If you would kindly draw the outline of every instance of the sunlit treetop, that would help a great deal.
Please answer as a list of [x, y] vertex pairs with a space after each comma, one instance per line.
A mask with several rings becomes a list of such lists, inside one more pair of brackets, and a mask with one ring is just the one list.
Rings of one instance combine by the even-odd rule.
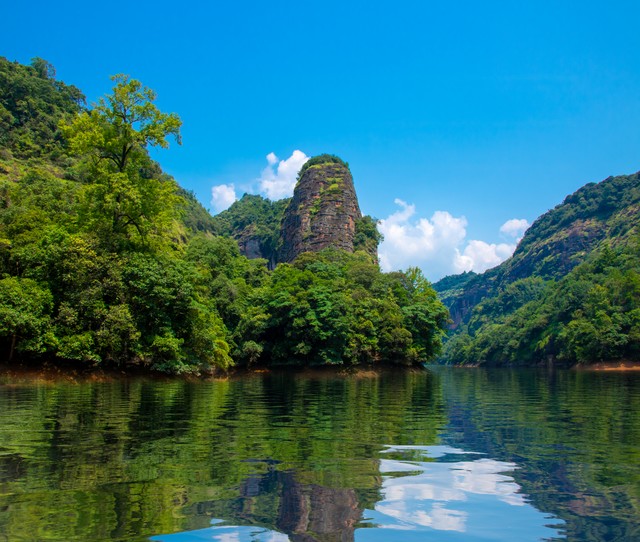
[[333, 163], [334, 164], [339, 164], [349, 169], [349, 164], [336, 155], [328, 154], [321, 154], [311, 158], [304, 164], [300, 170], [298, 175], [298, 179], [302, 176], [305, 171], [311, 167], [317, 165]]
[[162, 113], [154, 103], [156, 99], [156, 93], [128, 75], [118, 74], [111, 78], [115, 83], [112, 94], [100, 99], [98, 103], [91, 111], [80, 114], [72, 124], [63, 128], [72, 150], [80, 154], [93, 154], [100, 159], [107, 159], [121, 172], [125, 171], [132, 153], [151, 147], [169, 148], [168, 137], [173, 136], [178, 144], [181, 144], [180, 128], [182, 123], [176, 113]]

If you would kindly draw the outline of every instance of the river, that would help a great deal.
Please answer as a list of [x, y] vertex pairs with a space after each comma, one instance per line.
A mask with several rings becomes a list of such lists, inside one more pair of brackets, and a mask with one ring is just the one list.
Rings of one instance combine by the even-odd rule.
[[640, 541], [640, 373], [461, 369], [438, 367], [429, 370], [346, 375], [323, 372], [253, 374], [206, 382], [125, 378], [108, 382], [31, 380], [0, 376], [0, 541], [95, 541], [218, 542], [459, 541]]

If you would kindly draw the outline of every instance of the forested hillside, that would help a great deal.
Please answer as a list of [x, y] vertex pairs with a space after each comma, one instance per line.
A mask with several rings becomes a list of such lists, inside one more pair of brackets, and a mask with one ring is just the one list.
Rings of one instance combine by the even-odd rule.
[[291, 199], [284, 199], [273, 202], [259, 195], [244, 194], [242, 198], [233, 203], [229, 208], [212, 218], [216, 234], [232, 237], [238, 242], [242, 254], [252, 259], [257, 258], [267, 259], [271, 267], [275, 267], [280, 235], [280, 227], [284, 211]]
[[469, 274], [444, 279], [434, 286], [450, 310], [457, 327], [447, 344], [443, 358], [447, 363], [504, 364], [547, 362], [583, 363], [640, 358], [640, 175], [611, 177], [597, 184], [590, 183], [566, 198], [564, 202], [538, 219], [525, 234], [512, 258], [481, 275]]
[[[80, 91], [57, 80], [52, 66], [40, 58], [27, 67], [0, 57], [0, 353], [7, 363], [55, 361], [84, 366], [136, 367], [173, 373], [198, 373], [243, 364], [270, 364], [421, 363], [438, 354], [447, 314], [429, 284], [417, 270], [383, 275], [369, 252], [357, 250], [352, 254], [330, 248], [320, 253], [309, 253], [270, 272], [265, 259], [246, 259], [233, 238], [225, 236], [241, 222], [243, 211], [213, 220], [191, 193], [185, 191], [150, 158], [148, 149], [180, 142], [181, 121], [175, 113], [164, 113], [155, 106], [155, 93], [127, 75], [113, 76], [113, 92], [88, 108]], [[277, 220], [282, 204], [247, 197], [241, 205], [265, 207], [266, 219], [243, 224], [270, 247], [270, 224]]]

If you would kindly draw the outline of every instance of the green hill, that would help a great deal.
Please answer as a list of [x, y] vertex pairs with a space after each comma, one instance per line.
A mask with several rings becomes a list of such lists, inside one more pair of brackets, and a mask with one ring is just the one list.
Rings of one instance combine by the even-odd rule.
[[290, 200], [289, 198], [273, 202], [259, 195], [244, 194], [242, 198], [233, 203], [230, 208], [211, 218], [217, 234], [234, 238], [238, 243], [241, 253], [251, 259], [262, 258], [268, 261], [271, 268], [275, 267], [280, 234], [280, 228], [284, 211]]
[[81, 110], [85, 102], [84, 95], [75, 87], [56, 80], [54, 67], [43, 59], [34, 58], [30, 67], [14, 62], [9, 62], [5, 57], [0, 57], [0, 146], [3, 150], [2, 159], [7, 162], [12, 156], [23, 160], [44, 157], [51, 162], [58, 162], [63, 156], [63, 137], [59, 128], [59, 122], [63, 119], [69, 119]]
[[[0, 354], [8, 364], [53, 362], [91, 368], [101, 366], [192, 374], [226, 369], [235, 364], [341, 364], [376, 363], [415, 364], [427, 361], [439, 353], [447, 312], [418, 270], [384, 275], [367, 249], [378, 244], [373, 220], [355, 226], [354, 254], [330, 247], [322, 252], [302, 254], [289, 264], [273, 267], [285, 201], [270, 202], [257, 196], [246, 196], [215, 219], [150, 157], [149, 150], [180, 142], [180, 117], [157, 109], [155, 92], [126, 75], [113, 76], [113, 91], [88, 108], [79, 90], [56, 80], [54, 67], [37, 57], [29, 67], [0, 59]], [[255, 246], [264, 258], [249, 259], [241, 254], [238, 242]]]
[[455, 330], [447, 344], [442, 360], [447, 363], [485, 364], [506, 364], [548, 362], [588, 362], [638, 358], [640, 331], [640, 271], [638, 226], [640, 221], [640, 173], [611, 177], [599, 183], [590, 183], [566, 198], [564, 202], [542, 216], [530, 227], [511, 258], [483, 274], [466, 274], [441, 280], [433, 286], [450, 310]]

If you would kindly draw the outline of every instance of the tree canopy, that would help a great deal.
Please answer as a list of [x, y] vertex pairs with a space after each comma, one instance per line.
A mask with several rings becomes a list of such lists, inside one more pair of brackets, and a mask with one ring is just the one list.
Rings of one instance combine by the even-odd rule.
[[177, 185], [173, 181], [158, 174], [159, 170], [151, 160], [148, 153], [148, 147], [168, 147], [168, 137], [172, 136], [180, 143], [180, 120], [176, 114], [162, 113], [154, 103], [156, 94], [136, 80], [124, 75], [118, 75], [111, 78], [115, 83], [112, 94], [103, 99], [90, 111], [81, 113], [70, 123], [61, 123], [61, 128], [68, 142], [70, 152], [83, 159], [86, 187], [83, 194], [85, 225], [100, 231], [114, 243], [137, 242], [145, 244], [152, 235], [159, 241], [176, 234], [170, 230], [174, 223], [177, 199]]
[[55, 70], [51, 64], [40, 58], [34, 58], [30, 66], [25, 66], [15, 62], [9, 62], [5, 57], [0, 57], [0, 149], [5, 153], [5, 160], [9, 155], [21, 160], [44, 158], [49, 162], [60, 163], [63, 159], [64, 141], [58, 125], [61, 119], [67, 119], [81, 111], [86, 100], [78, 88], [55, 80]]

